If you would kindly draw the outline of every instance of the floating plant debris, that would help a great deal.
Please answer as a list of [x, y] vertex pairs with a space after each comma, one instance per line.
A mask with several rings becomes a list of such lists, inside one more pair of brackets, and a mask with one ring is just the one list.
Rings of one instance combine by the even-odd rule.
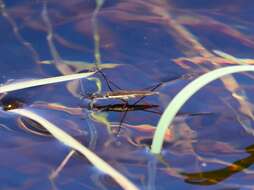
[[18, 99], [12, 98], [3, 98], [1, 101], [1, 102], [3, 109], [3, 110], [8, 111], [13, 109], [22, 108], [24, 104], [24, 101]]

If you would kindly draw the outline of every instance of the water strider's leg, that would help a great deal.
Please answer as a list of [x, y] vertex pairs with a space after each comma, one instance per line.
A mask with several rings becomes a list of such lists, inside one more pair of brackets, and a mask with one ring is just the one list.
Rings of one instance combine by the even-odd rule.
[[[150, 91], [153, 91], [162, 85], [164, 83], [160, 83], [158, 84], [151, 89]], [[137, 104], [145, 98], [147, 96], [144, 96], [142, 97], [136, 101], [133, 105], [136, 105]]]
[[126, 102], [124, 106], [124, 108], [127, 108], [124, 112], [119, 124], [119, 126], [116, 134], [117, 134], [118, 137], [120, 132], [121, 131], [122, 125], [122, 124], [127, 115], [128, 110], [127, 105], [128, 107], [128, 102]]

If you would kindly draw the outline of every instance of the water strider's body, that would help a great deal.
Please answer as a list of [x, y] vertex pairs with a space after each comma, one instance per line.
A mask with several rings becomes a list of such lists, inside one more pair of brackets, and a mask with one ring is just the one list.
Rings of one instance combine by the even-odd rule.
[[[145, 97], [159, 94], [159, 92], [156, 92], [144, 90], [130, 90], [128, 91], [124, 90], [121, 90], [117, 91], [111, 92], [107, 92], [103, 94], [94, 94], [88, 97], [88, 99], [92, 99], [89, 105], [89, 109], [91, 110], [98, 111], [102, 111], [121, 112], [134, 111], [151, 109], [159, 107], [158, 105], [150, 104], [144, 103], [146, 104], [138, 104], [139, 101]], [[119, 100], [123, 101], [123, 103], [119, 103], [102, 105], [95, 104], [95, 102], [100, 100]], [[133, 99], [137, 99], [138, 97], [138, 99], [135, 104], [130, 104], [129, 105], [128, 100]]]
[[95, 94], [89, 97], [89, 99], [96, 100], [114, 99], [128, 100], [129, 99], [140, 98], [148, 96], [151, 96], [159, 94], [159, 92], [148, 91], [144, 90], [127, 90], [118, 90], [120, 91], [108, 92], [107, 92], [103, 94]]

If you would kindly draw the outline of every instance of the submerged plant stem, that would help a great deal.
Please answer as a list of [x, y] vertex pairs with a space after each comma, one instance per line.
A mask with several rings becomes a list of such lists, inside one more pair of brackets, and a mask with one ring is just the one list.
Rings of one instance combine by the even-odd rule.
[[94, 53], [95, 63], [97, 67], [101, 64], [100, 46], [100, 39], [98, 23], [97, 18], [99, 12], [102, 6], [103, 6], [104, 0], [96, 0], [96, 7], [93, 13], [92, 18], [93, 31], [94, 45]]

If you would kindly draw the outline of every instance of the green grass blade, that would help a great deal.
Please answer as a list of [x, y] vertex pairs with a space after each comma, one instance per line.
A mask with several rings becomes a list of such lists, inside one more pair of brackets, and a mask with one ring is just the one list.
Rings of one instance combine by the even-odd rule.
[[171, 127], [171, 124], [178, 111], [179, 111], [185, 102], [193, 95], [203, 87], [207, 84], [217, 79], [226, 75], [240, 72], [253, 71], [254, 71], [254, 66], [248, 65], [241, 65], [239, 66], [230, 66], [222, 68], [217, 69], [213, 71], [207, 73], [199, 77], [190, 83], [181, 90], [173, 99], [169, 104], [162, 115], [159, 121], [154, 135], [152, 144], [151, 149], [151, 153], [155, 154], [159, 154], [161, 151], [165, 133], [168, 127]]
[[96, 72], [91, 72], [87, 73], [83, 73], [67, 75], [55, 77], [46, 78], [42, 79], [32, 80], [20, 82], [17, 82], [0, 86], [0, 93], [4, 93], [17, 90], [33, 87], [38, 86], [50, 84], [62, 82], [72, 80], [84, 78], [88, 77], [94, 74]]

